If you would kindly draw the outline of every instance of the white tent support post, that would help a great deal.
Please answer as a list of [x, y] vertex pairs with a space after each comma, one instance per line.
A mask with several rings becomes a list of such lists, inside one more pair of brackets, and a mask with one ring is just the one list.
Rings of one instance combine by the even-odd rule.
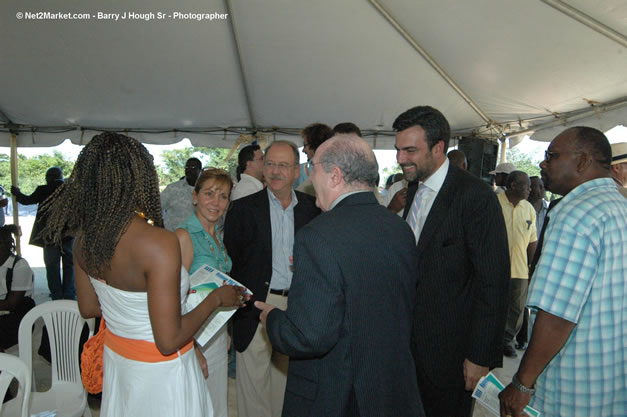
[[623, 47], [627, 47], [627, 37], [593, 18], [585, 13], [570, 5], [561, 0], [540, 0], [544, 3], [552, 7], [571, 18], [587, 26], [598, 33], [618, 43]]
[[467, 103], [486, 123], [488, 127], [495, 127], [499, 133], [503, 133], [499, 125], [488, 116], [461, 88], [433, 58], [428, 53], [425, 49], [420, 46], [417, 42], [385, 9], [377, 0], [368, 0], [379, 12], [411, 45], [434, 69]]
[[[13, 186], [17, 186], [18, 172], [17, 138], [14, 133], [11, 133], [10, 138], [11, 142], [10, 157], [10, 161], [11, 183]], [[15, 195], [12, 195], [13, 217], [13, 223], [19, 227], [19, 212], [18, 203]], [[18, 235], [15, 240], [16, 242], [16, 251], [18, 255], [21, 255], [21, 251], [20, 236]]]
[[500, 145], [500, 162], [498, 163], [503, 163], [507, 162], [507, 156], [506, 152], [508, 147], [507, 144], [507, 139], [504, 137], [499, 139]]
[[236, 24], [231, 5], [231, 0], [225, 0], [225, 4], [229, 15], [229, 20], [232, 34], [236, 49], [236, 54], [246, 100], [247, 109], [248, 109], [250, 123], [253, 128], [256, 128], [256, 119], [250, 95], [250, 91], [245, 69], [244, 61], [241, 50]]

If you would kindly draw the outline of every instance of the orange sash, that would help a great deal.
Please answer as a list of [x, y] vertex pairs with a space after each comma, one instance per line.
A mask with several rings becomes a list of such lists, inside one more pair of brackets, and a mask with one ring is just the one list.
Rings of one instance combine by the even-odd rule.
[[126, 338], [116, 335], [106, 329], [105, 332], [104, 344], [110, 349], [121, 356], [136, 361], [153, 363], [169, 361], [176, 358], [192, 349], [193, 345], [193, 340], [190, 341], [176, 352], [169, 355], [163, 355], [154, 343], [146, 341]]

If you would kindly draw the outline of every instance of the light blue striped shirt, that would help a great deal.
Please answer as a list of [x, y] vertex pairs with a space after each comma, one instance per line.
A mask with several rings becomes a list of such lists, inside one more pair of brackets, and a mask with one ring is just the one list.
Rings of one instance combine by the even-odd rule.
[[267, 189], [269, 198], [272, 238], [272, 274], [270, 284], [270, 289], [282, 290], [290, 288], [292, 277], [290, 258], [293, 254], [294, 236], [295, 231], [294, 220], [294, 208], [298, 201], [294, 190], [292, 190], [292, 200], [289, 206], [284, 210], [280, 202], [270, 189]]
[[551, 361], [536, 381], [537, 391], [530, 404], [548, 417], [555, 416], [627, 416], [627, 261], [627, 200], [619, 194], [611, 178], [602, 178], [589, 181], [573, 189], [550, 213], [541, 256], [531, 282], [527, 304], [531, 309], [540, 309], [576, 324], [564, 347]]

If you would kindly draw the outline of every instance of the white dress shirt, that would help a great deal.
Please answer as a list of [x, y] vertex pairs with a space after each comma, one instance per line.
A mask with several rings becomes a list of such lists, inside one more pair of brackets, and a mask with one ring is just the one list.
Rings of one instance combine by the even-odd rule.
[[[422, 229], [430, 211], [434, 201], [442, 186], [447, 174], [449, 167], [448, 157], [443, 164], [428, 178], [424, 182], [420, 182], [419, 187], [425, 187], [420, 204], [417, 225], [418, 226], [415, 232], [416, 242], [418, 242]], [[418, 195], [418, 190], [415, 194]]]
[[252, 194], [262, 190], [263, 189], [263, 185], [261, 181], [254, 177], [244, 173], [240, 174], [240, 181], [235, 185], [233, 190], [231, 194], [231, 202], [241, 198]]

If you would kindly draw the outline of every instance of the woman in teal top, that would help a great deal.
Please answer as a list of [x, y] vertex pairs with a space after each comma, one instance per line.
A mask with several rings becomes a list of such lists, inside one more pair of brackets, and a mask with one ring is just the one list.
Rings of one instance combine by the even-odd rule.
[[[193, 192], [193, 203], [196, 212], [186, 220], [175, 232], [180, 242], [183, 266], [192, 274], [200, 267], [205, 264], [228, 274], [232, 268], [232, 263], [220, 236], [217, 230], [218, 223], [224, 214], [228, 205], [232, 188], [232, 181], [230, 175], [222, 169], [211, 168], [202, 171], [195, 185]], [[225, 326], [211, 339], [208, 344], [200, 349], [206, 359], [208, 375], [207, 383], [214, 409], [214, 417], [227, 417], [227, 368], [228, 364], [227, 353], [228, 338]]]

